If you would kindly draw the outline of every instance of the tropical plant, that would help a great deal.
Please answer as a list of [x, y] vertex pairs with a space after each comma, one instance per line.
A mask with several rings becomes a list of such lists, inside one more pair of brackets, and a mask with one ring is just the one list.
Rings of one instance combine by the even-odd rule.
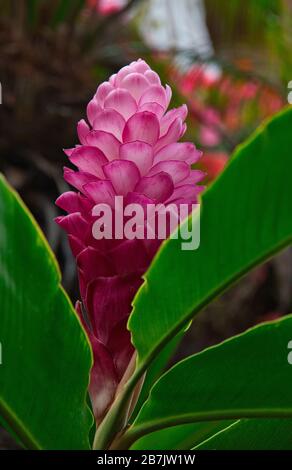
[[[291, 448], [290, 438], [292, 426], [291, 369], [288, 346], [292, 338], [292, 316], [258, 326], [240, 335], [185, 359], [164, 372], [166, 364], [180, 338], [199, 311], [249, 271], [292, 242], [291, 131], [292, 111], [289, 107], [261, 126], [251, 138], [238, 148], [220, 177], [203, 194], [201, 200], [201, 244], [195, 251], [181, 251], [181, 238], [171, 238], [163, 243], [143, 278], [144, 282], [136, 294], [128, 324], [135, 355], [115, 391], [113, 399], [96, 425], [95, 435], [92, 440], [93, 419], [87, 396], [90, 372], [93, 362], [91, 346], [80, 320], [60, 284], [60, 275], [54, 256], [36, 223], [17, 195], [2, 177], [0, 181], [0, 291], [1, 295], [0, 336], [2, 355], [0, 370], [0, 414], [4, 425], [25, 447], [37, 449], [148, 449], [235, 448], [259, 449], [268, 447], [276, 449]], [[151, 136], [153, 146], [153, 128], [157, 140], [157, 119], [148, 115], [161, 111], [152, 101], [152, 111], [145, 111], [152, 124], [145, 127], [133, 123], [133, 117], [126, 116], [126, 145], [133, 136]], [[140, 91], [149, 93], [146, 82], [136, 76], [134, 82], [127, 79], [128, 93]], [[182, 125], [180, 119], [174, 127], [180, 130], [171, 137], [177, 139], [181, 135]], [[80, 130], [82, 139], [91, 133], [82, 124]], [[156, 84], [155, 98], [164, 99]], [[113, 99], [116, 90], [107, 90], [107, 96]], [[114, 76], [111, 81], [113, 89], [118, 82]], [[79, 152], [73, 162], [81, 161]], [[138, 151], [133, 156], [134, 160], [140, 157]], [[92, 158], [83, 156], [92, 165]], [[126, 160], [132, 153], [127, 149]], [[108, 127], [97, 132], [108, 132]], [[127, 103], [133, 103], [127, 94]], [[101, 113], [95, 106], [94, 113]]]

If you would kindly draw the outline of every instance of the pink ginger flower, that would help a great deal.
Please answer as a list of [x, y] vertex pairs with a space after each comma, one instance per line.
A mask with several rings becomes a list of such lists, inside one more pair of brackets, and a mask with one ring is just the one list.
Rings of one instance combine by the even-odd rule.
[[82, 303], [77, 302], [77, 309], [92, 345], [94, 359], [89, 390], [96, 419], [100, 420], [113, 400], [118, 386], [134, 352], [127, 325], [132, 299], [142, 283], [142, 278], [162, 240], [116, 240], [98, 240], [93, 237], [92, 228], [95, 218], [92, 214], [93, 207], [100, 203], [106, 203], [113, 207], [115, 195], [123, 196], [125, 203], [138, 203], [145, 207], [149, 204], [195, 204], [202, 187], [196, 184], [205, 176], [203, 172], [191, 169], [190, 165], [198, 161], [202, 153], [191, 143], [177, 143], [186, 130], [187, 109], [185, 105], [167, 112], [171, 97], [171, 88], [162, 86], [158, 75], [141, 59], [123, 68], [107, 82], [101, 84], [87, 108], [88, 123], [84, 120], [79, 121], [77, 129], [80, 144], [66, 152], [71, 163], [77, 167], [77, 171], [68, 168], [64, 169], [64, 179], [77, 190], [64, 193], [55, 203], [69, 214], [57, 218], [57, 223], [67, 232], [71, 248], [77, 263]]
[[87, 0], [89, 7], [94, 8], [102, 15], [106, 16], [115, 13], [119, 11], [127, 5], [127, 0]]

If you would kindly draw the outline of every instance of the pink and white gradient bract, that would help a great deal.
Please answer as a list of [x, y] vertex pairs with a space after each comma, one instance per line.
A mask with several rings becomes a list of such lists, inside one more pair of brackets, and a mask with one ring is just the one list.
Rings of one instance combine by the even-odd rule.
[[[82, 120], [78, 123], [77, 130], [80, 143], [74, 148], [65, 151], [71, 163], [77, 167], [77, 171], [65, 167], [64, 178], [76, 190], [64, 193], [57, 199], [57, 205], [69, 214], [58, 218], [57, 223], [67, 232], [72, 251], [77, 263], [82, 303], [77, 303], [77, 310], [82, 319], [92, 345], [94, 356], [94, 366], [91, 374], [90, 393], [96, 418], [100, 419], [112, 401], [116, 390], [134, 352], [126, 325], [131, 309], [131, 302], [142, 282], [142, 278], [162, 240], [95, 240], [92, 234], [93, 217], [92, 210], [96, 204], [105, 203], [113, 206], [115, 195], [122, 195], [126, 203], [138, 203], [145, 207], [149, 204], [195, 204], [203, 187], [196, 184], [205, 176], [200, 170], [191, 170], [191, 165], [199, 160], [201, 154], [191, 142], [178, 143], [186, 130], [187, 106], [167, 111], [171, 98], [171, 88], [162, 86], [159, 76], [141, 59], [123, 68], [106, 82], [101, 84], [87, 107], [87, 121]], [[87, 317], [84, 321], [84, 311]]]

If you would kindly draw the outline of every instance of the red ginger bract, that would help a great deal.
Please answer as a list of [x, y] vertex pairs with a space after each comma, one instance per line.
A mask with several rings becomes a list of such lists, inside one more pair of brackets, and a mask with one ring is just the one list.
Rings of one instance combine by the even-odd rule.
[[88, 123], [84, 120], [80, 121], [77, 128], [80, 145], [65, 152], [78, 170], [64, 169], [64, 179], [78, 191], [66, 192], [57, 199], [57, 205], [67, 212], [67, 216], [58, 217], [57, 223], [67, 232], [71, 248], [77, 263], [82, 303], [77, 303], [77, 309], [90, 339], [94, 356], [94, 365], [91, 373], [90, 394], [96, 419], [100, 419], [113, 400], [117, 387], [129, 363], [134, 351], [126, 325], [131, 309], [131, 303], [142, 282], [142, 278], [162, 240], [96, 240], [92, 234], [92, 227], [95, 219], [92, 214], [93, 207], [100, 203], [106, 203], [113, 207], [115, 195], [123, 196], [125, 204], [138, 203], [145, 207], [149, 204], [188, 204], [191, 211], [191, 204], [195, 204], [202, 187], [196, 185], [205, 175], [198, 170], [192, 170], [191, 165], [199, 159], [201, 154], [192, 143], [177, 143], [186, 131], [185, 119], [187, 115], [186, 105], [166, 112], [171, 99], [171, 88], [162, 86], [158, 75], [141, 59], [123, 68], [107, 82], [101, 84], [87, 108]]

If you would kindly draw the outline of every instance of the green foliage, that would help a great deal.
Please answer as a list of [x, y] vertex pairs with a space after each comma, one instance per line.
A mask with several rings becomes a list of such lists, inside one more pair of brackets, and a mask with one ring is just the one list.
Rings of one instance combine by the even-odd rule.
[[244, 419], [234, 423], [204, 442], [195, 448], [199, 450], [291, 450], [292, 419], [272, 419], [250, 420]]
[[[161, 373], [183, 330], [199, 311], [251, 269], [290, 243], [292, 239], [292, 189], [291, 185], [292, 111], [290, 107], [261, 127], [251, 139], [238, 148], [224, 173], [205, 193], [202, 200], [201, 243], [197, 251], [181, 251], [181, 239], [166, 241], [155, 259], [135, 300], [135, 306], [129, 325], [138, 354], [137, 369], [123, 388], [97, 431], [93, 446], [103, 448], [158, 448], [153, 442], [159, 438], [162, 448], [268, 448], [291, 448], [286, 434], [291, 430], [292, 402], [290, 390], [292, 378], [287, 346], [292, 334], [292, 316], [258, 327], [178, 363], [158, 380], [149, 393], [153, 383]], [[42, 234], [26, 208], [2, 177], [0, 181], [0, 293], [1, 301], [0, 334], [4, 362], [0, 367], [0, 419], [25, 447], [38, 449], [88, 449], [92, 419], [86, 397], [92, 359], [88, 342], [74, 310], [60, 284], [60, 276], [56, 262]], [[125, 424], [123, 420], [135, 386], [147, 370], [148, 376], [131, 424], [123, 435], [116, 436]]]
[[[136, 296], [129, 326], [138, 355], [138, 363], [136, 371], [106, 417], [96, 435], [95, 446], [105, 448], [112, 442], [120, 425], [120, 417], [137, 382], [155, 358], [172, 338], [205, 306], [252, 268], [292, 242], [292, 188], [290, 183], [292, 166], [291, 154], [292, 142], [292, 109], [288, 108], [261, 127], [246, 143], [237, 149], [230, 163], [219, 179], [206, 191], [202, 199], [201, 234], [201, 245], [196, 251], [181, 251], [181, 240], [170, 239], [165, 242], [145, 276], [145, 282]], [[169, 427], [174, 427], [170, 439], [173, 444], [178, 430], [179, 435], [175, 446], [198, 445], [215, 433], [230, 425], [230, 420], [246, 418], [292, 417], [292, 404], [288, 386], [291, 374], [287, 358], [287, 345], [291, 338], [292, 322], [291, 317], [281, 321], [260, 327], [188, 359], [177, 365], [157, 382], [133, 424], [122, 437], [115, 440], [113, 446], [118, 449], [127, 448], [144, 436], [141, 446], [152, 449], [158, 430], [167, 449], [167, 431], [160, 431]], [[186, 425], [197, 423], [188, 437]]]
[[290, 131], [292, 124], [292, 109], [289, 108], [267, 123], [248, 141], [237, 149], [230, 163], [219, 179], [205, 192], [202, 201], [201, 230], [201, 245], [196, 251], [182, 251], [181, 246], [182, 239], [171, 239], [165, 242], [145, 277], [145, 281], [134, 302], [134, 309], [128, 326], [132, 332], [133, 342], [138, 351], [140, 366], [148, 364], [165, 343], [171, 339], [194, 315], [248, 271], [290, 243], [292, 239], [292, 190], [291, 181], [292, 161], [291, 157], [292, 135]]
[[[128, 443], [150, 432], [177, 425], [186, 423], [235, 419], [247, 417], [261, 418], [274, 417], [292, 418], [292, 397], [290, 392], [292, 384], [292, 377], [291, 366], [288, 361], [288, 352], [287, 345], [291, 339], [292, 329], [292, 315], [277, 322], [258, 326], [241, 335], [186, 359], [176, 365], [159, 380], [153, 388], [149, 397], [135, 421], [132, 427], [125, 435]], [[197, 432], [201, 441], [200, 427], [198, 426]]]
[[54, 257], [40, 230], [19, 198], [1, 176], [0, 181], [0, 292], [1, 304], [0, 327], [0, 338], [2, 349], [2, 363], [0, 367], [0, 416], [25, 447], [37, 449], [87, 449], [89, 445], [88, 436], [92, 421], [92, 417], [86, 402], [86, 396], [92, 359], [88, 342], [72, 305], [60, 284], [60, 273]]

